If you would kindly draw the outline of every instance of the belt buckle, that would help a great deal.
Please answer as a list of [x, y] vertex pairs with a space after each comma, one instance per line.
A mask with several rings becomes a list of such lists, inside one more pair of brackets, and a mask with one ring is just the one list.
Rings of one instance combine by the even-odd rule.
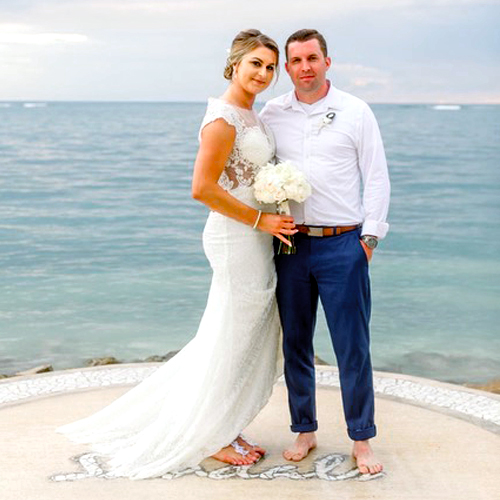
[[319, 237], [323, 237], [323, 227], [317, 227], [309, 226], [308, 229], [308, 236]]

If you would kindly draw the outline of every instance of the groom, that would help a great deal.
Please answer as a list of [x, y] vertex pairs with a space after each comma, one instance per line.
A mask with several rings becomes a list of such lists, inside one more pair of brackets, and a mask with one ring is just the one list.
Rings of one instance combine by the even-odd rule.
[[313, 338], [319, 297], [323, 305], [339, 369], [344, 412], [349, 436], [353, 441], [353, 455], [361, 473], [379, 473], [383, 467], [374, 455], [369, 440], [377, 434], [374, 419], [374, 397], [369, 346], [370, 292], [368, 264], [378, 243], [388, 232], [386, 220], [389, 203], [390, 187], [386, 160], [378, 125], [370, 109], [363, 101], [334, 87], [325, 76], [331, 64], [325, 40], [316, 30], [304, 29], [292, 34], [286, 42], [286, 69], [295, 87], [294, 91], [269, 101], [261, 113], [261, 118], [273, 131], [276, 141], [276, 156], [279, 161], [289, 160], [304, 172], [312, 186], [312, 196], [302, 204], [290, 203], [298, 232], [294, 237], [298, 253], [291, 255], [275, 255], [278, 278], [277, 296], [284, 336], [285, 373], [292, 422], [291, 430], [298, 435], [292, 446], [283, 453], [286, 460], [301, 461], [317, 444], [315, 432], [319, 426], [316, 419]]

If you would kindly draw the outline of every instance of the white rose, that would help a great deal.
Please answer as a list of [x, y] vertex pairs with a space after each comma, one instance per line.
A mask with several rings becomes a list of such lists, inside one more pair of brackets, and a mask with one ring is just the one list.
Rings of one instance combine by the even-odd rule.
[[265, 203], [270, 203], [274, 202], [281, 203], [287, 200], [293, 200], [299, 202], [303, 202], [311, 193], [311, 188], [304, 174], [297, 169], [294, 165], [289, 162], [283, 162], [276, 165], [269, 163], [261, 168], [256, 176], [254, 186], [255, 196], [257, 200]]

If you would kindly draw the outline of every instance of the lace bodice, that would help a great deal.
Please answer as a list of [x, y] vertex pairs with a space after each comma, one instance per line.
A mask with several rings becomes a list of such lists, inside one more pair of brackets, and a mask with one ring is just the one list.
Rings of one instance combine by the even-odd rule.
[[235, 128], [236, 136], [233, 148], [218, 182], [226, 190], [233, 190], [241, 186], [249, 187], [254, 183], [254, 178], [260, 167], [264, 165], [272, 159], [275, 147], [272, 134], [268, 127], [259, 119], [255, 111], [237, 107], [221, 99], [209, 98], [206, 113], [200, 128], [200, 132], [208, 124], [220, 118], [224, 119], [227, 123]]

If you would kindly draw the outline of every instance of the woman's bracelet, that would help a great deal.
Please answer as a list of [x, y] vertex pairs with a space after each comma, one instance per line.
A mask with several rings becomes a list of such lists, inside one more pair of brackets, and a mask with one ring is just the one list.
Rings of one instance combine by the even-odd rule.
[[258, 213], [257, 217], [253, 225], [253, 229], [256, 229], [259, 222], [262, 214], [262, 210], [259, 210]]

